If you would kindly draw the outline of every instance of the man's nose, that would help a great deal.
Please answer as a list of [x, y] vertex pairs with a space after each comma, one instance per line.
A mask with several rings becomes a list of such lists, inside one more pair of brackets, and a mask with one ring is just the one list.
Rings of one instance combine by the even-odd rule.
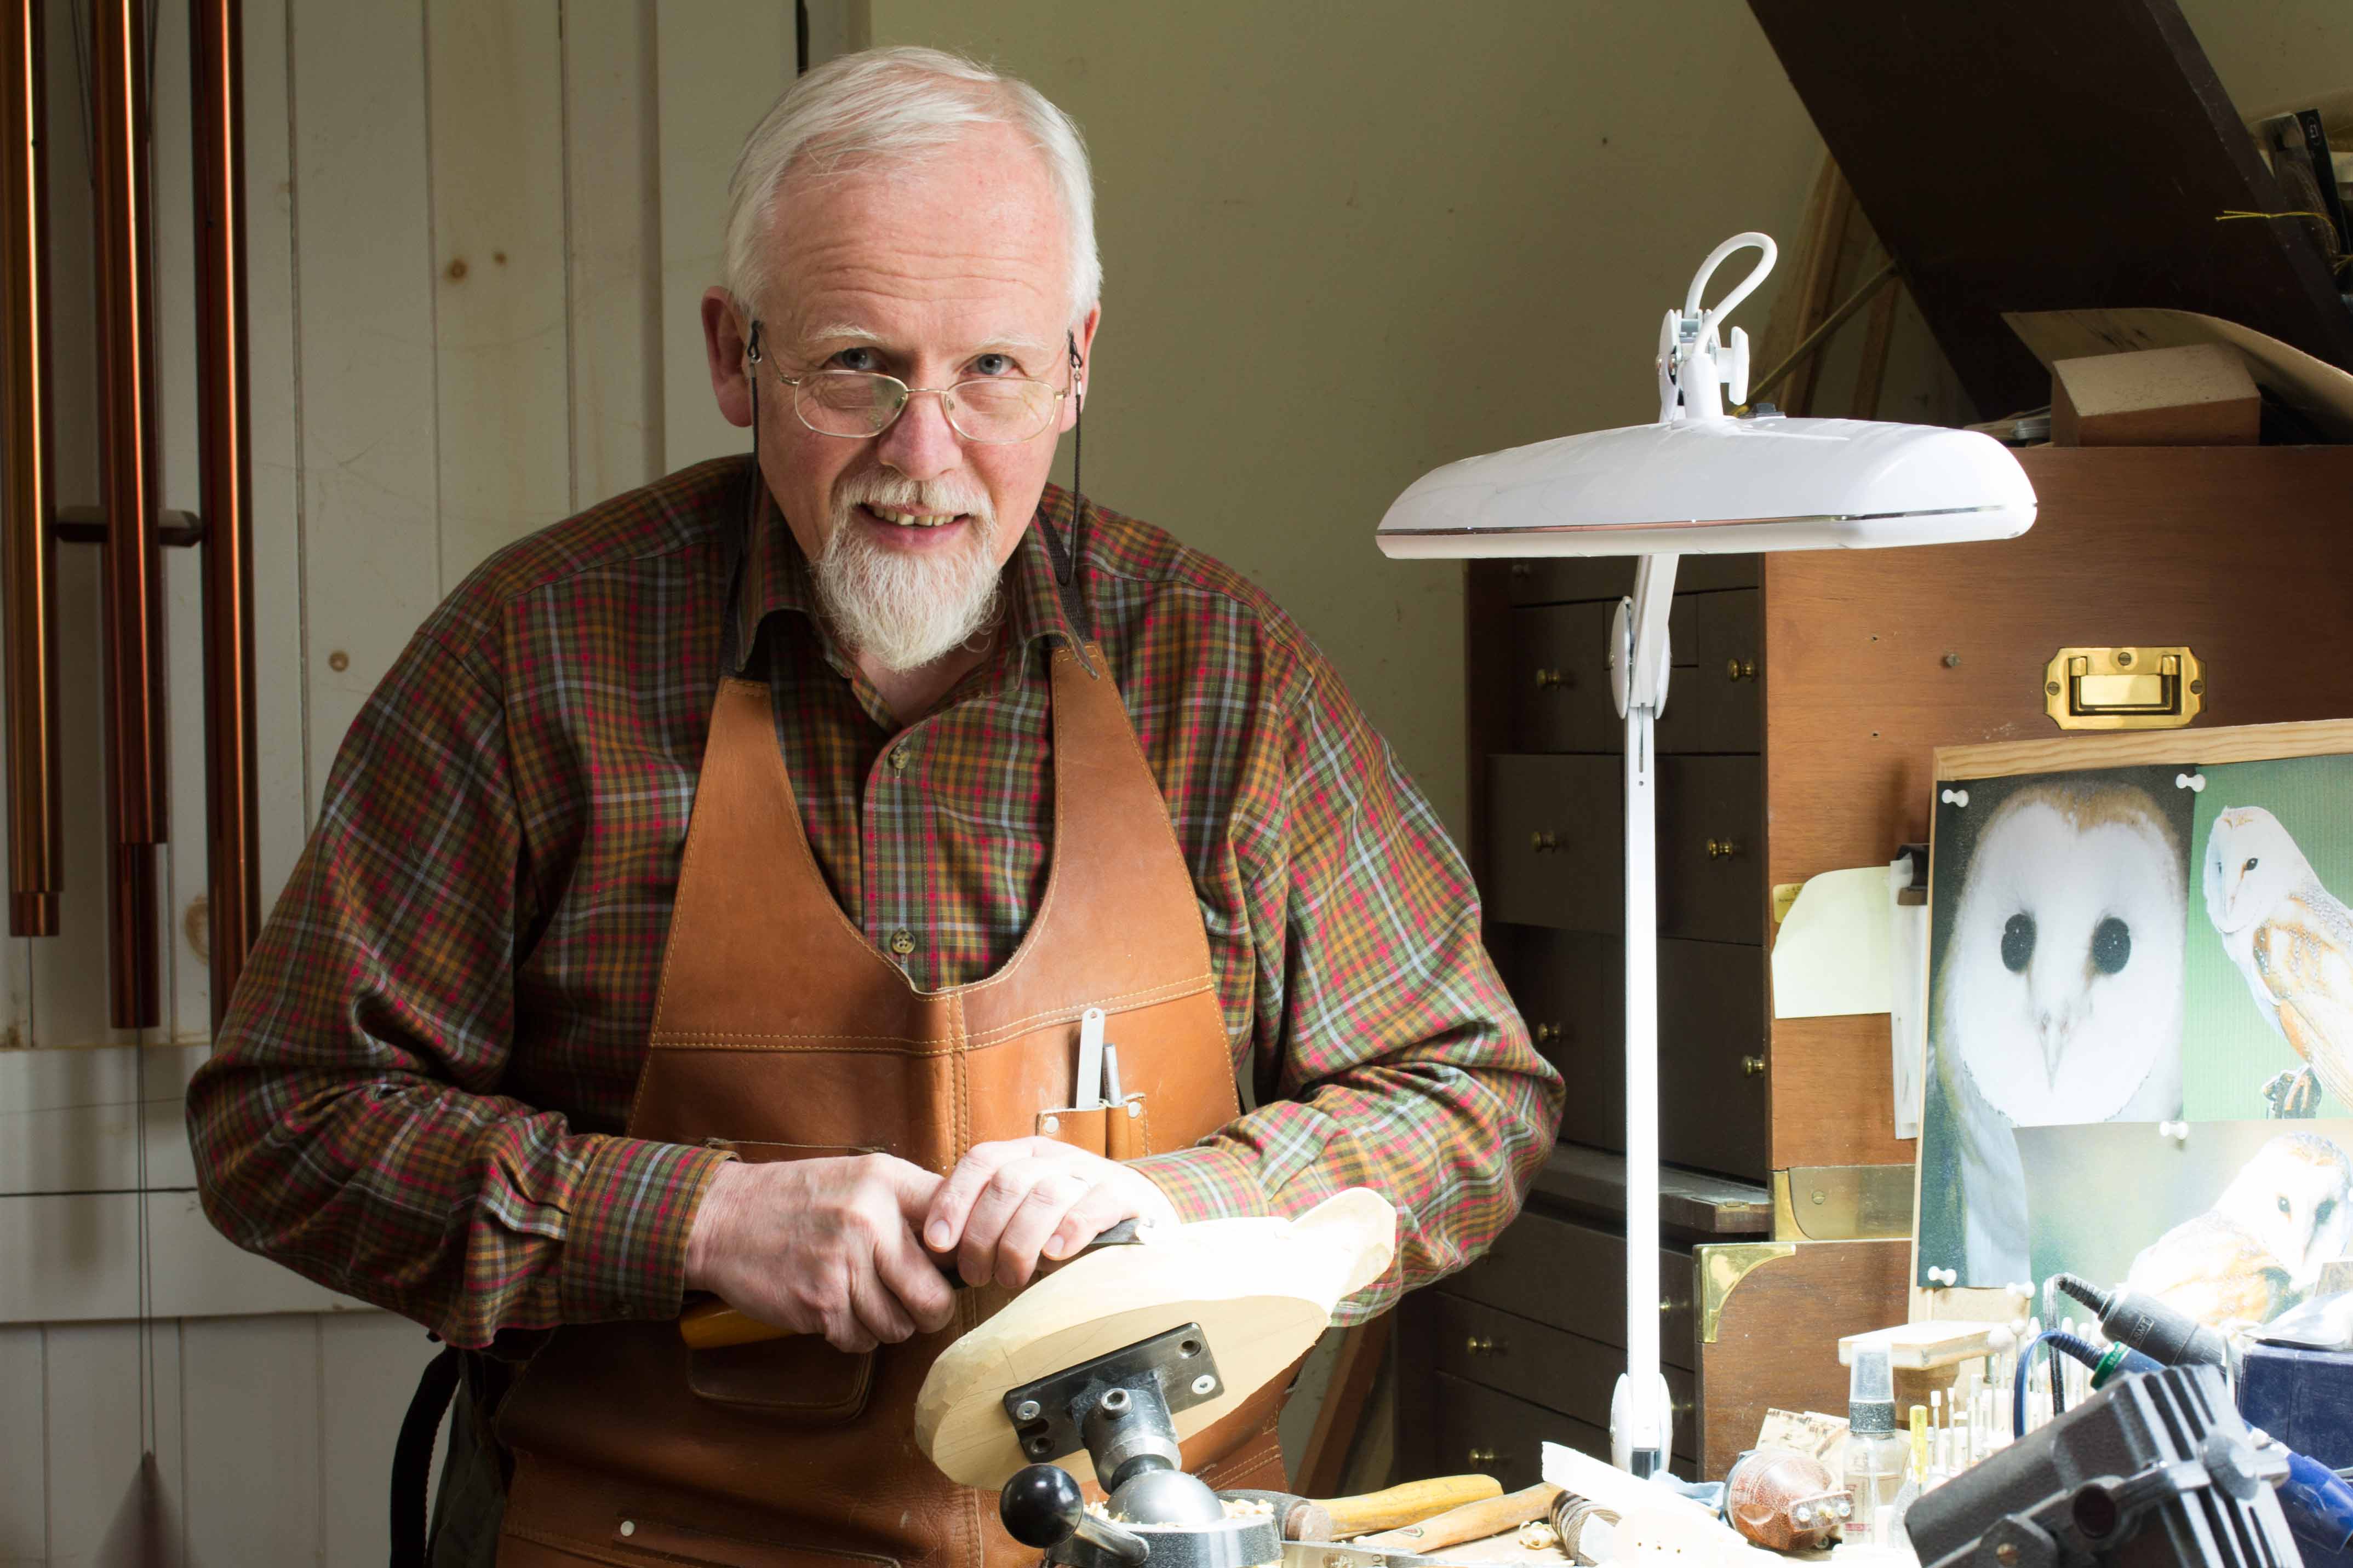
[[959, 466], [963, 458], [960, 439], [946, 417], [940, 393], [920, 392], [913, 395], [894, 423], [878, 439], [877, 457], [884, 463], [911, 479], [923, 480], [935, 478]]

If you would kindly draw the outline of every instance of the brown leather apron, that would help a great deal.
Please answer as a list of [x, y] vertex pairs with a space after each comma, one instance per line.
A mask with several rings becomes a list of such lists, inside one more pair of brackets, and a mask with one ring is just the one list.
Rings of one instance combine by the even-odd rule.
[[[1187, 1146], [1239, 1115], [1230, 1057], [1195, 894], [1162, 798], [1097, 651], [1082, 663], [1065, 647], [1052, 652], [1054, 856], [1045, 894], [1020, 947], [997, 973], [968, 984], [926, 994], [871, 945], [836, 904], [806, 841], [763, 682], [729, 678], [719, 689], [690, 826], [649, 1045], [627, 1131], [633, 1137], [722, 1146], [753, 1161], [884, 1151], [944, 1174], [976, 1143], [1042, 1133], [1117, 1159]], [[960, 1290], [955, 1324], [870, 1354], [839, 1353], [814, 1336], [690, 1353], [670, 1323], [612, 1323], [559, 1330], [501, 1405], [497, 1430], [516, 1458], [498, 1560], [502, 1568], [558, 1564], [934, 1564], [992, 1568], [1035, 1560], [997, 1525], [994, 1496], [951, 1484], [923, 1457], [911, 1434], [915, 1394], [938, 1352], [1007, 1299], [994, 1288]], [[1279, 1381], [1186, 1446], [1187, 1466], [1220, 1486], [1280, 1486]], [[1107, 1012], [1127, 1100], [1108, 1110], [1073, 1110], [1077, 1018], [1090, 1005]]]

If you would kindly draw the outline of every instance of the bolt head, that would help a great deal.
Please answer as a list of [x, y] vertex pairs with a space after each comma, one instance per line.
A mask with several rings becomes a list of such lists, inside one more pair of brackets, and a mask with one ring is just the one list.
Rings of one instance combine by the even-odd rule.
[[1998, 1562], [2005, 1568], [2014, 1568], [2020, 1558], [2019, 1549], [2014, 1542], [2003, 1542], [1997, 1546], [1995, 1554]]
[[2120, 667], [2129, 667], [2134, 661], [2134, 657], [2129, 649], [2119, 649], [2116, 656], [2116, 662]]
[[1017, 1406], [1015, 1413], [1017, 1419], [1025, 1422], [1037, 1419], [1041, 1414], [1041, 1406], [1037, 1400], [1025, 1400]]
[[2058, 696], [2062, 689], [2060, 683], [2056, 681], [2046, 682], [2046, 695]]
[[1197, 1396], [1207, 1396], [1215, 1391], [1218, 1385], [1214, 1376], [1205, 1373], [1194, 1379], [1191, 1385], [1192, 1391]]

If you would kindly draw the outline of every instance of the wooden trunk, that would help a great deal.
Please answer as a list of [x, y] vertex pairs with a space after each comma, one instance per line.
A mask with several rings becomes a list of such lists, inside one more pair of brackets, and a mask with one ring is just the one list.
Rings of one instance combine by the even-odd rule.
[[[1746, 1185], [1760, 1205], [1777, 1180], [1806, 1192], [1869, 1178], [1826, 1168], [1909, 1166], [1915, 1147], [1894, 1137], [1886, 1016], [1771, 1020], [1767, 973], [1772, 889], [1836, 868], [1881, 864], [1928, 836], [1935, 747], [2060, 736], [2044, 706], [2045, 666], [2062, 647], [2188, 646], [2205, 666], [2203, 727], [2353, 716], [2353, 659], [2337, 660], [2353, 617], [2353, 447], [2031, 448], [2020, 454], [2041, 500], [2037, 526], [2020, 540], [1934, 548], [1686, 559], [1678, 576], [1669, 707], [1659, 723], [1662, 1145], [1666, 1161]], [[1490, 948], [1544, 1049], [1570, 1082], [1565, 1145], [1622, 1150], [1620, 735], [1599, 654], [1611, 601], [1632, 586], [1631, 560], [1473, 563], [1468, 600], [1473, 868], [1487, 897]], [[1588, 1194], [1572, 1208], [1542, 1194], [1489, 1258], [1406, 1305], [1400, 1346], [1436, 1363], [1401, 1385], [1401, 1451], [1449, 1470], [1472, 1447], [1511, 1454], [1507, 1486], [1534, 1474], [1523, 1430], [1602, 1443], [1623, 1310], [1606, 1249], [1558, 1228], [1623, 1232]], [[1668, 1324], [1668, 1361], [1697, 1373], [1675, 1440], [1678, 1461], [1720, 1476], [1768, 1405], [1843, 1408], [1836, 1335], [1905, 1319], [1907, 1241], [1824, 1239], [1845, 1233], [1801, 1202], [1773, 1239], [1797, 1249], [1730, 1286], [1712, 1342], [1689, 1318]], [[1496, 1374], [1492, 1353], [1466, 1364], [1448, 1345], [1510, 1335], [1464, 1302], [1514, 1319], [1519, 1343], [1568, 1335], [1557, 1374]], [[1744, 1237], [1733, 1222], [1668, 1233], [1670, 1314], [1704, 1309], [1706, 1249]]]

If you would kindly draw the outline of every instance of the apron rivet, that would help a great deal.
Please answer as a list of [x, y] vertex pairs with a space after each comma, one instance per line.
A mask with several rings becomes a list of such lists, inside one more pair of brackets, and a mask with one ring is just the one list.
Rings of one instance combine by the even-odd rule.
[[1050, 1135], [1059, 1131], [1059, 1117], [1048, 1116], [1043, 1119], [1040, 1125], [1043, 1133]]
[[637, 1528], [633, 1521], [623, 1520], [618, 1526], [618, 1533], [624, 1537], [633, 1536]]

